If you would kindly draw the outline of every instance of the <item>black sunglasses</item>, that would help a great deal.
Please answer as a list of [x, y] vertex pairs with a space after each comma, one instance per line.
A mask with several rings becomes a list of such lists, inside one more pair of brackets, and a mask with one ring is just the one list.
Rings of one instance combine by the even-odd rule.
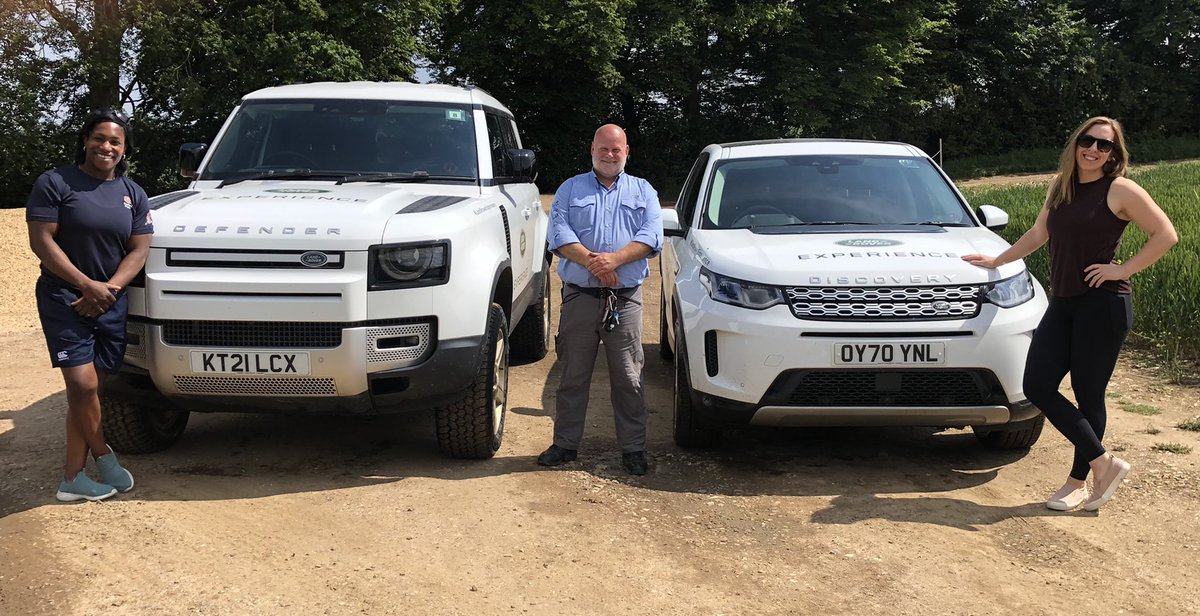
[[1076, 144], [1080, 147], [1086, 149], [1091, 147], [1094, 143], [1098, 151], [1105, 153], [1112, 151], [1115, 145], [1114, 141], [1099, 138], [1086, 134], [1081, 134], [1076, 140]]
[[129, 124], [129, 117], [122, 111], [116, 108], [110, 107], [100, 108], [94, 109], [90, 112], [93, 117], [114, 118], [121, 124]]

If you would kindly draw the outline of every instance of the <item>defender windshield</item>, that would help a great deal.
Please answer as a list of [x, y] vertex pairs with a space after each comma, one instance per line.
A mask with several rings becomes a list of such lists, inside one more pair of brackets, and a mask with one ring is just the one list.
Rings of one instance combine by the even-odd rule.
[[243, 103], [212, 154], [199, 180], [223, 180], [289, 172], [301, 177], [409, 174], [427, 174], [430, 181], [476, 181], [477, 173], [474, 126], [470, 106], [458, 105], [383, 101], [342, 100], [262, 100]]
[[955, 193], [927, 159], [877, 156], [779, 156], [721, 161], [714, 169], [702, 222], [703, 228], [718, 229], [746, 228], [763, 233], [803, 233], [824, 226], [878, 226], [895, 228], [899, 226], [926, 225], [930, 227], [973, 226], [974, 222]]

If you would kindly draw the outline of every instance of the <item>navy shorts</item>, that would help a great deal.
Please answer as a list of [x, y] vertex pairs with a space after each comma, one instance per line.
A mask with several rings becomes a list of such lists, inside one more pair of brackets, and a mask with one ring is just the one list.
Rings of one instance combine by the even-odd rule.
[[123, 292], [119, 294], [117, 300], [110, 309], [95, 318], [86, 318], [78, 314], [70, 304], [79, 298], [80, 294], [72, 288], [64, 287], [40, 276], [36, 285], [36, 297], [39, 316], [47, 343], [52, 365], [57, 368], [73, 367], [94, 363], [98, 369], [110, 374], [116, 373], [122, 364], [126, 346], [126, 325], [128, 310], [128, 298]]

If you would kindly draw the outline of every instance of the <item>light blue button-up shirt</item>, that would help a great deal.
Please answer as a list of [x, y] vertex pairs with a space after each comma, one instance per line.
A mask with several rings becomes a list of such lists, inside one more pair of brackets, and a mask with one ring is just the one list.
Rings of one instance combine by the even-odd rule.
[[[648, 259], [657, 255], [661, 251], [663, 240], [661, 209], [657, 193], [647, 180], [622, 173], [610, 188], [605, 187], [597, 178], [594, 172], [587, 172], [568, 179], [557, 190], [550, 212], [549, 248], [556, 253], [561, 246], [578, 243], [593, 252], [615, 252], [634, 241], [647, 245], [652, 251], [647, 257], [619, 266], [616, 270], [620, 288], [638, 287], [649, 274]], [[605, 286], [583, 266], [561, 257], [557, 271], [564, 282], [583, 287], [600, 287]]]

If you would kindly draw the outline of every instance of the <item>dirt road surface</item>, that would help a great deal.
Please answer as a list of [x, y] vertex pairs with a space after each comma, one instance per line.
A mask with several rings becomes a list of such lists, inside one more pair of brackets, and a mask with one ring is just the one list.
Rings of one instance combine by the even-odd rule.
[[[1134, 464], [1132, 474], [1113, 502], [1098, 513], [1047, 511], [1041, 502], [1064, 480], [1071, 450], [1050, 428], [1029, 452], [994, 452], [980, 448], [968, 430], [858, 429], [736, 432], [718, 450], [693, 452], [674, 447], [670, 434], [670, 366], [657, 357], [657, 277], [646, 286], [646, 334], [650, 474], [634, 479], [621, 470], [601, 357], [581, 459], [557, 470], [539, 468], [534, 458], [549, 443], [558, 370], [554, 357], [513, 370], [507, 431], [500, 453], [491, 461], [453, 461], [436, 454], [431, 413], [379, 418], [320, 418], [195, 414], [181, 442], [166, 453], [123, 457], [137, 478], [135, 491], [97, 504], [61, 505], [52, 500], [61, 469], [65, 401], [60, 375], [50, 367], [31, 298], [37, 265], [26, 247], [22, 210], [0, 211], [0, 240], [5, 248], [0, 313], [0, 614], [215, 614], [696, 614], [1192, 614], [1200, 612], [1200, 441], [1175, 424], [1200, 414], [1198, 391], [1166, 383], [1146, 356], [1126, 354], [1113, 384], [1109, 445]], [[1122, 411], [1119, 403], [1149, 404], [1162, 413], [1147, 417]], [[1157, 442], [1193, 446], [1192, 453], [1174, 454], [1152, 449]]]

